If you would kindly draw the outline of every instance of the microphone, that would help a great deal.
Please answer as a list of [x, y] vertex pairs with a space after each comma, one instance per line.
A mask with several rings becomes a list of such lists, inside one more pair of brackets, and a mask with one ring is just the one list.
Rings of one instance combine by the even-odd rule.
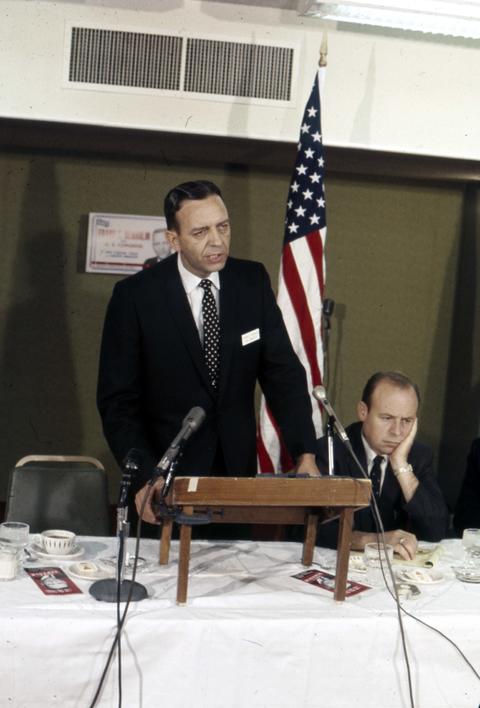
[[121, 508], [125, 508], [125, 522], [126, 520], [126, 509], [128, 501], [128, 493], [132, 478], [141, 468], [143, 464], [145, 455], [143, 451], [136, 448], [130, 448], [122, 463], [122, 477], [120, 485], [119, 499], [117, 507], [117, 511]]
[[324, 316], [328, 317], [332, 316], [334, 309], [335, 304], [334, 300], [328, 298], [323, 301], [322, 311]]
[[163, 473], [167, 472], [172, 463], [178, 455], [183, 445], [190, 437], [202, 424], [206, 416], [205, 410], [198, 406], [194, 406], [189, 412], [183, 420], [181, 429], [155, 468], [155, 474]]
[[333, 420], [336, 431], [343, 442], [349, 443], [349, 439], [347, 434], [336, 414], [327, 397], [325, 389], [323, 386], [315, 386], [312, 393], [316, 400], [320, 403], [327, 413]]
[[125, 471], [132, 472], [137, 472], [142, 466], [144, 462], [145, 454], [142, 450], [135, 448], [131, 448], [128, 452], [123, 461], [122, 466]]

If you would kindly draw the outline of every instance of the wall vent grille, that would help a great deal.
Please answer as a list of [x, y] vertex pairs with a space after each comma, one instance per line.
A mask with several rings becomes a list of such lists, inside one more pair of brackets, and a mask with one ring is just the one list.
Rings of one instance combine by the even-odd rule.
[[290, 100], [293, 58], [293, 49], [281, 47], [202, 39], [187, 38], [184, 91], [191, 92], [286, 101]]
[[182, 44], [183, 40], [179, 37], [151, 34], [77, 27], [72, 27], [69, 72], [69, 81], [94, 84], [157, 89], [179, 90], [180, 84]]
[[75, 26], [71, 28], [68, 71], [68, 79], [70, 83], [82, 84], [81, 88], [96, 85], [164, 90], [189, 94], [207, 94], [211, 96], [236, 97], [287, 102], [291, 100], [294, 48], [201, 38], [174, 36]]

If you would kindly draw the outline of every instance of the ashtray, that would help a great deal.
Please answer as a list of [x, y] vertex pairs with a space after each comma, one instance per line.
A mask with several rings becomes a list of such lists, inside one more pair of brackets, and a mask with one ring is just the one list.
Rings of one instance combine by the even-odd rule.
[[474, 568], [460, 567], [458, 568], [454, 568], [455, 575], [459, 580], [463, 582], [476, 583], [480, 583], [480, 570]]

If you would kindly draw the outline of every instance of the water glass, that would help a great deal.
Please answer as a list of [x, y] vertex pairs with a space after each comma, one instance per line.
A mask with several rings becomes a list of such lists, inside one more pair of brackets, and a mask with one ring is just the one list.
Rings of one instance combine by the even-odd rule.
[[368, 543], [365, 545], [363, 558], [367, 571], [366, 580], [368, 584], [378, 588], [384, 586], [384, 574], [388, 577], [388, 568], [387, 557], [391, 564], [393, 560], [393, 546], [376, 543]]
[[0, 524], [0, 542], [14, 546], [20, 551], [24, 549], [28, 545], [29, 537], [29, 524], [22, 522], [8, 521]]
[[470, 528], [464, 530], [462, 540], [463, 545], [466, 553], [465, 560], [465, 567], [477, 570], [480, 572], [480, 529]]
[[18, 566], [22, 565], [23, 557], [23, 553], [28, 544], [29, 538], [29, 524], [21, 522], [9, 521], [0, 524], [0, 543], [4, 548], [7, 546], [11, 548], [15, 552]]
[[0, 581], [6, 581], [14, 579], [17, 576], [19, 568], [18, 557], [18, 550], [13, 546], [0, 543]]

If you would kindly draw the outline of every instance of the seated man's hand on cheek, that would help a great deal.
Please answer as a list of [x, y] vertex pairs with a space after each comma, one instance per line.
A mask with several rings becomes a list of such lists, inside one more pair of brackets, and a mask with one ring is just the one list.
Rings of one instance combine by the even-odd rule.
[[405, 466], [408, 461], [408, 457], [416, 436], [418, 428], [418, 418], [415, 419], [410, 430], [406, 436], [398, 445], [389, 457], [391, 466], [394, 469]]

